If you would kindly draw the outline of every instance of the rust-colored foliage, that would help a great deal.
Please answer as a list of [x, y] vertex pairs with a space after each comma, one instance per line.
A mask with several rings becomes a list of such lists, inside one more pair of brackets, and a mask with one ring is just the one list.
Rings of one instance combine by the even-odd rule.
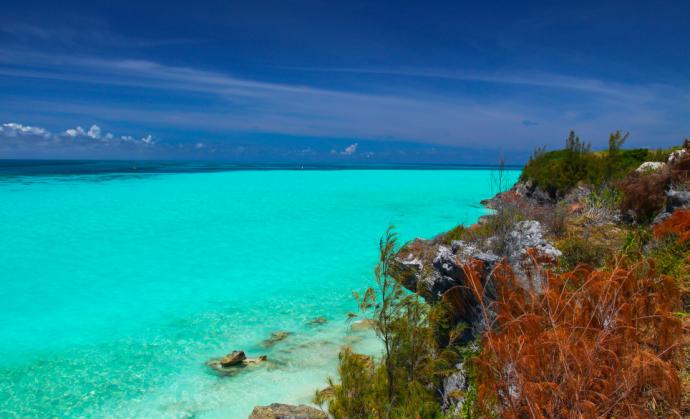
[[[671, 164], [669, 168], [671, 180], [672, 184], [683, 184], [688, 185], [690, 178], [690, 151], [686, 151], [678, 160]], [[684, 150], [690, 150], [690, 149], [684, 147]], [[684, 146], [688, 144], [686, 143]]]
[[651, 221], [657, 213], [664, 208], [666, 196], [666, 190], [670, 182], [670, 175], [666, 169], [659, 173], [647, 174], [647, 175], [634, 172], [618, 183], [618, 186], [622, 192], [621, 206], [621, 210], [624, 215], [633, 217], [636, 221], [641, 222]]
[[668, 218], [654, 227], [653, 232], [655, 238], [660, 239], [665, 237], [674, 236], [679, 244], [687, 242], [690, 238], [690, 210], [682, 209], [678, 209]]
[[[679, 289], [672, 279], [655, 273], [653, 264], [644, 261], [632, 264], [620, 260], [610, 271], [580, 267], [563, 275], [544, 270], [534, 278], [541, 279], [541, 286], [525, 288], [508, 265], [502, 263], [494, 271], [493, 275], [500, 299], [485, 306], [485, 312], [492, 323], [491, 329], [482, 335], [482, 352], [477, 361], [479, 399], [487, 414], [505, 417], [619, 417], [678, 416], [682, 392], [679, 374], [683, 353], [683, 325], [672, 313], [679, 308]], [[535, 258], [535, 272], [539, 265]]]

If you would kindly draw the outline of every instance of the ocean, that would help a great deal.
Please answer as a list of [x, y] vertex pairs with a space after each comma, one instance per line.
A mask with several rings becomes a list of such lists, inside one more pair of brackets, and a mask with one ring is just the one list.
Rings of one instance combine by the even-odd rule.
[[[372, 285], [379, 237], [394, 224], [402, 242], [418, 237], [430, 238], [461, 223], [471, 224], [486, 211], [478, 202], [491, 196], [492, 168], [428, 167], [244, 166], [200, 163], [110, 162], [0, 162], [0, 417], [87, 417], [246, 418], [255, 406], [274, 402], [309, 403], [314, 392], [335, 372], [339, 347], [348, 344], [361, 351], [376, 354], [378, 347], [370, 332], [350, 330], [346, 313], [357, 310], [351, 292]], [[218, 377], [204, 362], [241, 348], [249, 356], [268, 355], [269, 362], [231, 377]], [[289, 337], [266, 348], [265, 341], [274, 331], [289, 331]], [[520, 172], [511, 169], [507, 174], [511, 185]], [[314, 318], [325, 316], [326, 324], [309, 324]]]

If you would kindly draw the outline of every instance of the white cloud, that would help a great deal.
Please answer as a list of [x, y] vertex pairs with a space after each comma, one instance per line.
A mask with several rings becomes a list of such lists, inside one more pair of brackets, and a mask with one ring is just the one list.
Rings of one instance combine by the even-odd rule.
[[0, 150], [20, 150], [26, 152], [33, 150], [37, 153], [60, 149], [61, 152], [65, 151], [83, 149], [96, 150], [100, 149], [114, 151], [120, 149], [132, 150], [132, 147], [139, 148], [155, 145], [155, 136], [148, 134], [138, 139], [130, 135], [123, 135], [117, 136], [109, 132], [104, 133], [100, 127], [94, 124], [86, 131], [82, 126], [67, 129], [59, 134], [54, 134], [43, 128], [10, 122], [0, 125], [0, 137], [8, 140], [0, 143]]
[[43, 128], [19, 124], [20, 123], [4, 123], [0, 128], [0, 132], [7, 137], [14, 137], [22, 135], [30, 135], [37, 136], [45, 138], [49, 138], [52, 134], [50, 132]]
[[69, 137], [78, 137], [85, 136], [86, 134], [84, 130], [81, 126], [77, 126], [76, 128], [72, 128], [68, 129], [64, 132], [65, 135]]
[[101, 135], [101, 128], [94, 124], [91, 127], [87, 133], [87, 136], [94, 139], [100, 139]]
[[[94, 124], [86, 131], [80, 126], [75, 127], [77, 128], [72, 128], [65, 130], [64, 135], [68, 137], [74, 138], [79, 137], [87, 137], [93, 139], [101, 139], [101, 128]], [[112, 140], [113, 136], [111, 133], [107, 133], [105, 137]]]
[[357, 149], [358, 145], [359, 144], [355, 142], [344, 149], [341, 153], [341, 154], [346, 155], [351, 155], [355, 153]]
[[140, 141], [148, 145], [154, 144], [155, 141], [154, 140], [153, 136], [150, 134], [149, 134], [144, 137], [142, 137]]

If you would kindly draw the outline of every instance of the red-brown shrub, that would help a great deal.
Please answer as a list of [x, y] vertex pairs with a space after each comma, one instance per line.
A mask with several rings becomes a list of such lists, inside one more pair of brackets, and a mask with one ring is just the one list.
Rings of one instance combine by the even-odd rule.
[[660, 223], [653, 228], [653, 233], [655, 238], [660, 239], [665, 237], [674, 236], [678, 243], [684, 243], [690, 240], [690, 210], [682, 209], [677, 209], [671, 216]]
[[665, 170], [659, 173], [645, 174], [634, 172], [618, 183], [618, 186], [622, 193], [621, 206], [621, 211], [624, 216], [631, 216], [636, 222], [647, 222], [652, 220], [665, 206], [666, 193], [670, 180], [669, 172]]
[[[484, 292], [479, 281], [469, 281], [478, 301], [484, 303], [486, 319], [493, 319], [491, 329], [482, 335], [482, 352], [476, 360], [479, 400], [488, 415], [506, 417], [618, 417], [679, 416], [682, 391], [678, 372], [682, 363], [683, 344], [682, 323], [672, 314], [680, 305], [678, 287], [672, 279], [656, 274], [653, 265], [645, 261], [628, 265], [621, 260], [611, 271], [581, 267], [566, 273], [541, 272], [542, 286], [541, 292], [519, 286], [516, 276], [508, 265], [502, 264], [495, 269], [493, 275], [499, 296], [496, 302], [488, 302], [483, 299]], [[478, 274], [472, 266], [466, 266], [467, 276], [476, 278]]]

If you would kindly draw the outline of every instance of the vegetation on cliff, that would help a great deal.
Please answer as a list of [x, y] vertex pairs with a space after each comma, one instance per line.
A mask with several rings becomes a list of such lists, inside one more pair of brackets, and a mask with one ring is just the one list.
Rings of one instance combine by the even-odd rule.
[[[563, 151], [534, 153], [518, 184], [488, 202], [494, 213], [472, 226], [460, 226], [429, 241], [415, 241], [398, 250], [391, 230], [382, 239], [375, 287], [356, 297], [362, 317], [368, 320], [385, 348], [380, 359], [361, 356], [344, 347], [340, 355], [339, 377], [315, 397], [336, 418], [461, 417], [679, 417], [689, 413], [690, 378], [688, 365], [690, 250], [690, 142], [669, 156], [669, 151], [622, 150], [627, 135], [612, 133], [607, 151], [594, 152], [572, 132]], [[417, 266], [414, 276], [395, 267]]]
[[665, 161], [669, 152], [663, 150], [631, 149], [625, 150], [621, 148], [629, 135], [616, 131], [610, 135], [607, 150], [602, 152], [592, 152], [590, 144], [582, 141], [572, 130], [566, 140], [565, 149], [547, 152], [542, 149], [537, 150], [523, 170], [521, 180], [531, 182], [531, 187], [539, 188], [555, 199], [563, 197], [579, 183], [583, 182], [593, 185], [602, 185], [608, 182], [621, 178], [644, 162], [649, 161]]

